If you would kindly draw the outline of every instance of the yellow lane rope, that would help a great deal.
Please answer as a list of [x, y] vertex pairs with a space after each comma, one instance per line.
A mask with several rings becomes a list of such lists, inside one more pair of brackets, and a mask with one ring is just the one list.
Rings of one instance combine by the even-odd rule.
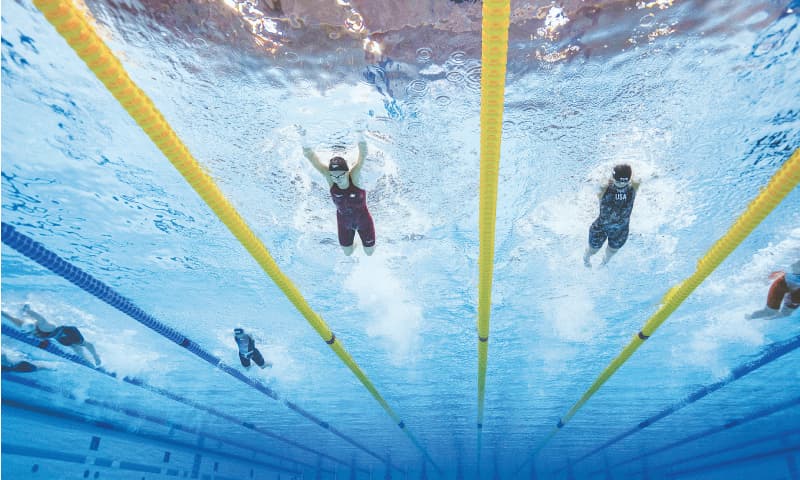
[[280, 269], [266, 248], [227, 199], [212, 179], [202, 168], [173, 130], [151, 100], [130, 78], [120, 62], [105, 43], [99, 37], [81, 12], [68, 0], [34, 0], [35, 5], [125, 109], [211, 209], [227, 227], [292, 303], [353, 373], [398, 426], [403, 430], [431, 463], [435, 464], [369, 379], [337, 339], [326, 323], [309, 305], [294, 284]]
[[508, 42], [508, 33], [510, 18], [510, 0], [484, 0], [482, 11], [482, 38], [480, 140], [480, 195], [479, 218], [479, 263], [478, 312], [478, 462], [480, 462], [481, 433], [483, 424], [485, 391], [493, 269], [498, 177], [499, 168]]
[[586, 402], [659, 327], [682, 303], [716, 268], [800, 182], [800, 149], [799, 147], [774, 175], [767, 184], [723, 237], [719, 239], [698, 262], [695, 273], [668, 291], [659, 308], [646, 322], [642, 328], [616, 358], [610, 363], [578, 401], [559, 421], [557, 425], [532, 453], [536, 454], [574, 415]]

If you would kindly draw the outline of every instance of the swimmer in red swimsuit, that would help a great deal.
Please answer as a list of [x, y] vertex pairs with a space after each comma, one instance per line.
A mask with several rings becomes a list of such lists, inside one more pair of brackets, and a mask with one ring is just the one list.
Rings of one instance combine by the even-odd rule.
[[770, 277], [773, 281], [769, 290], [765, 307], [746, 316], [746, 319], [771, 318], [790, 315], [800, 307], [800, 260], [790, 266], [790, 272], [779, 271], [771, 273]]
[[353, 243], [356, 231], [360, 238], [366, 255], [372, 255], [375, 248], [375, 231], [373, 221], [366, 204], [366, 191], [360, 188], [355, 184], [360, 183], [360, 171], [367, 154], [367, 145], [363, 139], [358, 143], [359, 153], [358, 159], [350, 169], [347, 163], [342, 157], [337, 156], [330, 159], [328, 166], [324, 165], [310, 147], [303, 147], [304, 155], [311, 163], [326, 179], [330, 187], [330, 194], [337, 211], [338, 239], [345, 254], [349, 256], [353, 253], [354, 249]]

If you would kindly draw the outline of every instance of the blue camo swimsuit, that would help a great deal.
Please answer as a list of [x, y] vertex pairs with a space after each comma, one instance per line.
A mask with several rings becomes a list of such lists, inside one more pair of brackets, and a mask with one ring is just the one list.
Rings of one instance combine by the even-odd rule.
[[600, 214], [592, 224], [589, 231], [589, 243], [592, 248], [600, 249], [607, 238], [609, 248], [618, 249], [626, 243], [629, 231], [629, 223], [636, 193], [631, 183], [621, 190], [617, 188], [610, 182], [600, 200]]

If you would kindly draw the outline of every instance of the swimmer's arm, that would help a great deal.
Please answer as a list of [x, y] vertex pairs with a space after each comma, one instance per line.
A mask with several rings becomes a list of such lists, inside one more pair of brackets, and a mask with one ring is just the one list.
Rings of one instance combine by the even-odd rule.
[[44, 322], [49, 323], [42, 315], [37, 312], [32, 310], [28, 304], [26, 304], [23, 308], [23, 313], [33, 318], [34, 319], [38, 322]]
[[610, 185], [610, 181], [609, 183], [603, 184], [598, 185], [598, 188], [596, 192], [598, 199], [602, 199], [603, 196], [606, 190]]
[[640, 180], [636, 180], [632, 181], [632, 186], [634, 190], [634, 191], [638, 193], [638, 190], [640, 186], [641, 182]]
[[359, 153], [358, 158], [356, 162], [351, 169], [351, 177], [353, 178], [354, 182], [358, 182], [360, 171], [363, 165], [367, 155], [367, 146], [366, 141], [362, 138], [358, 144]]
[[313, 167], [327, 178], [328, 176], [328, 170], [326, 166], [321, 162], [315, 152], [310, 147], [304, 146], [303, 151], [304, 156], [309, 160]]
[[58, 327], [49, 321], [39, 313], [32, 310], [29, 305], [26, 304], [23, 311], [26, 315], [34, 319], [36, 325], [46, 331], [51, 331]]
[[6, 318], [19, 327], [23, 326], [25, 322], [22, 320], [18, 318], [11, 315], [5, 311], [2, 311], [2, 316]]

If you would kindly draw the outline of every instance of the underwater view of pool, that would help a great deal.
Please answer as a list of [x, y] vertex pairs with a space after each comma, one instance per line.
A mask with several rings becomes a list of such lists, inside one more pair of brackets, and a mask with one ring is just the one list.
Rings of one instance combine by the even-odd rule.
[[[496, 209], [481, 200], [488, 158], [483, 154], [482, 10], [500, 2], [460, 0], [2, 0], [2, 478], [430, 479], [800, 479], [800, 228], [800, 2], [769, 0], [512, 0], [510, 7]], [[494, 228], [493, 259], [481, 257], [481, 217]], [[74, 31], [83, 25], [100, 39], [81, 50], [67, 42], [89, 42]], [[480, 335], [477, 324], [483, 306], [491, 335]], [[487, 277], [491, 298], [478, 296]], [[107, 45], [118, 65], [97, 46]], [[724, 249], [721, 263], [708, 259]]]

